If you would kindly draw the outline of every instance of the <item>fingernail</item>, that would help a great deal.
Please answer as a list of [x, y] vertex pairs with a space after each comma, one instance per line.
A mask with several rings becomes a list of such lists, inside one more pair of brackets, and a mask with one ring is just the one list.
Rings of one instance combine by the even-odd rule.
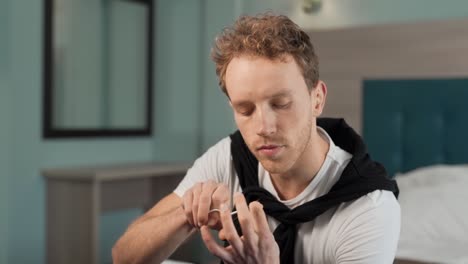
[[208, 226], [212, 226], [216, 224], [216, 220], [212, 218], [210, 219], [209, 220], [207, 224]]

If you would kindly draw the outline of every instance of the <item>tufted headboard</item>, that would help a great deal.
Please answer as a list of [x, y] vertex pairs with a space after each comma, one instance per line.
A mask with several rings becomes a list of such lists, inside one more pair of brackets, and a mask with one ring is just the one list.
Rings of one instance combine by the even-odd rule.
[[419, 167], [434, 164], [451, 164], [468, 163], [468, 79], [438, 79], [432, 80], [427, 79], [423, 80], [364, 80], [363, 85], [363, 136], [367, 144], [372, 158], [384, 164], [392, 178], [398, 172], [404, 172]]

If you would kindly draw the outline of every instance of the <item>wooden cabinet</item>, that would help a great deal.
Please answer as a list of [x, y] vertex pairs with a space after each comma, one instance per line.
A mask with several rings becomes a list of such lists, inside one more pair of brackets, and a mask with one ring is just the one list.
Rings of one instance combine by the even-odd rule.
[[70, 264], [100, 264], [99, 251], [99, 221], [100, 213], [106, 211], [130, 208], [138, 208], [149, 209], [159, 200], [173, 190], [183, 177], [191, 163], [146, 163], [144, 164], [134, 164], [62, 169], [45, 169], [42, 173], [46, 180], [46, 230], [47, 242], [46, 263], [53, 264], [65, 263]]

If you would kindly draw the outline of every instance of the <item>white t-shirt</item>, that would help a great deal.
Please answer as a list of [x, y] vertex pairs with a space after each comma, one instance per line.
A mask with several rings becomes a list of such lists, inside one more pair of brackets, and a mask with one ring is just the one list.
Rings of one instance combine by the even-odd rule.
[[[298, 230], [295, 246], [295, 263], [345, 263], [374, 264], [393, 263], [400, 231], [400, 207], [392, 192], [377, 190], [351, 202], [347, 202], [329, 210], [319, 216], [313, 221], [297, 225]], [[319, 133], [329, 142], [330, 146], [325, 161], [317, 174], [307, 187], [295, 198], [288, 200], [280, 200], [271, 180], [269, 173], [259, 163], [258, 170], [259, 184], [287, 206], [292, 209], [327, 193], [338, 180], [342, 172], [350, 160], [352, 155], [335, 145], [324, 129], [318, 128]], [[196, 161], [174, 192], [180, 197], [196, 183], [211, 180], [228, 185], [232, 196], [234, 192], [241, 192], [237, 176], [232, 164], [230, 146], [231, 142], [230, 138], [226, 137], [212, 147]], [[276, 219], [267, 216], [270, 228], [273, 232], [279, 223]]]

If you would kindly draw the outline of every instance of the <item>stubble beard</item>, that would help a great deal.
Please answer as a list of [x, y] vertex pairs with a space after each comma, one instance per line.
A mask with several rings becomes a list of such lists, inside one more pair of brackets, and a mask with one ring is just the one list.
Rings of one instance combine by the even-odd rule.
[[302, 158], [304, 154], [310, 143], [311, 138], [312, 126], [312, 120], [309, 119], [306, 125], [295, 138], [298, 139], [294, 142], [289, 142], [293, 144], [288, 144], [285, 141], [285, 149], [282, 151], [281, 156], [273, 159], [263, 158], [259, 157], [255, 155], [257, 159], [262, 164], [263, 168], [271, 174], [285, 174], [293, 169]]

